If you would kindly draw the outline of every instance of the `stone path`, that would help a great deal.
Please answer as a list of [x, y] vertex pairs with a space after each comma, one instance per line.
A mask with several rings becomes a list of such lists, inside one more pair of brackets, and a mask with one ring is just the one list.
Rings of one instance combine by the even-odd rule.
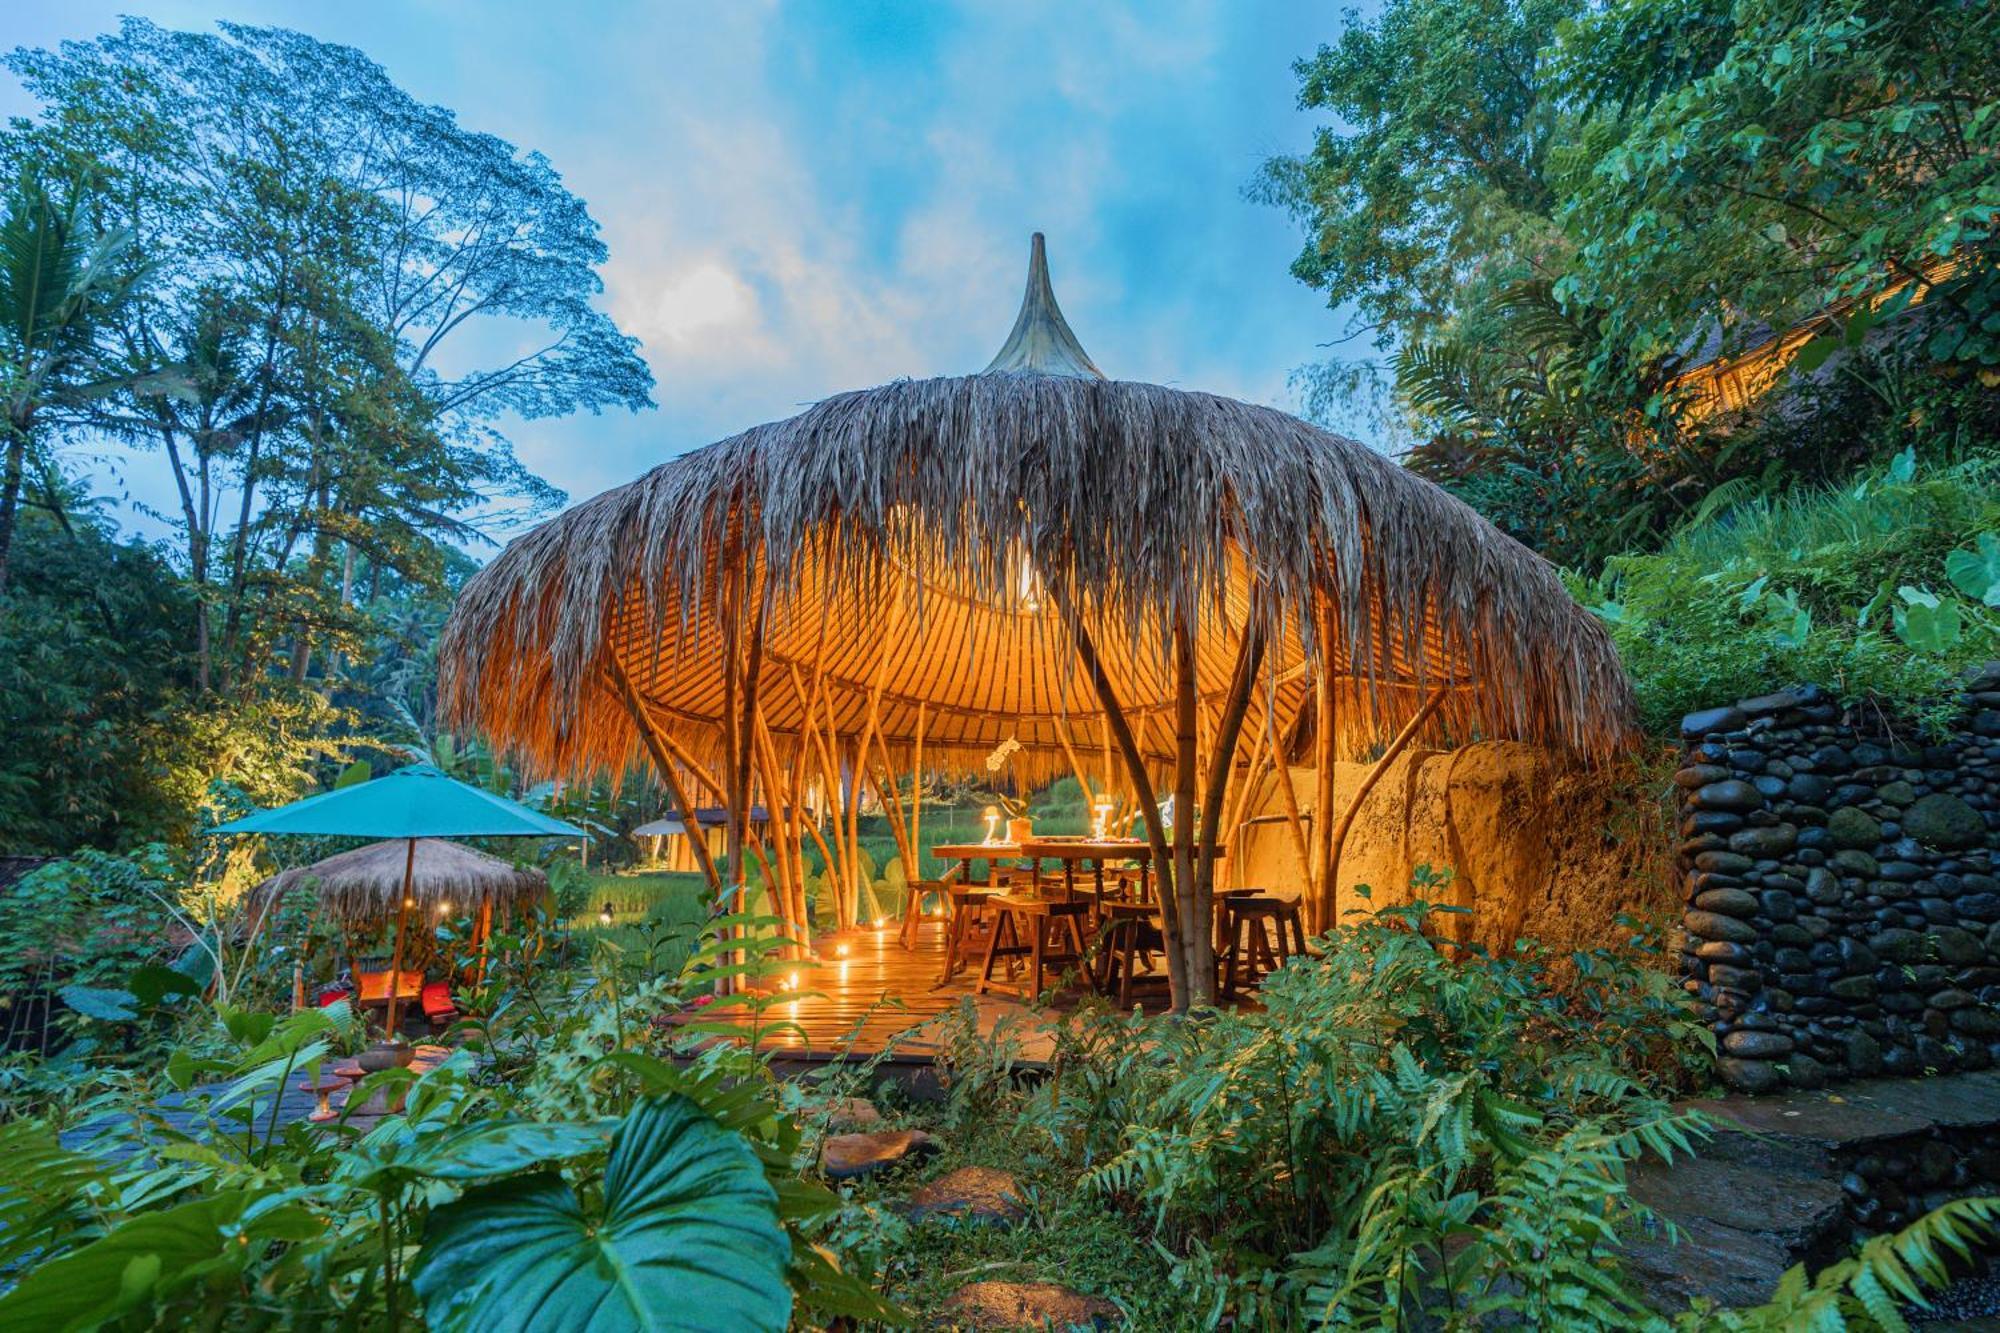
[[956, 1169], [914, 1191], [903, 1206], [904, 1215], [914, 1223], [940, 1218], [962, 1223], [1013, 1227], [1027, 1214], [1018, 1180], [1008, 1171], [976, 1166]]
[[[978, 1281], [961, 1286], [946, 1299], [932, 1327], [962, 1330], [1106, 1330], [1122, 1326], [1122, 1318], [1115, 1303], [1051, 1281]], [[950, 1171], [911, 1190], [895, 1208], [913, 1225], [1016, 1227], [1028, 1217], [1029, 1200], [1013, 1173], [993, 1167], [965, 1166]], [[912, 1163], [937, 1151], [940, 1144], [923, 1130], [869, 1130], [831, 1135], [822, 1146], [822, 1171], [832, 1180], [852, 1180]], [[828, 1102], [824, 1113], [835, 1126], [879, 1125], [883, 1117], [867, 1099], [847, 1097]]]
[[828, 1138], [822, 1148], [821, 1169], [829, 1179], [837, 1181], [857, 1179], [928, 1158], [940, 1149], [937, 1141], [924, 1130], [884, 1130], [835, 1135]]
[[1072, 1329], [1112, 1329], [1120, 1321], [1117, 1307], [1103, 1298], [1089, 1296], [1057, 1283], [984, 1281], [963, 1286], [944, 1302], [944, 1318], [935, 1326], [967, 1330]]
[[1927, 1079], [1871, 1079], [1781, 1097], [1701, 1099], [1682, 1104], [1707, 1115], [1718, 1131], [1693, 1160], [1646, 1164], [1632, 1173], [1631, 1195], [1682, 1231], [1682, 1244], [1671, 1245], [1662, 1234], [1626, 1246], [1626, 1258], [1634, 1277], [1661, 1308], [1680, 1309], [1695, 1295], [1734, 1307], [1765, 1302], [1786, 1270], [1801, 1261], [1813, 1269], [1846, 1253], [1860, 1235], [1897, 1226], [1948, 1197], [2000, 1192], [2000, 1154], [1981, 1151], [2000, 1144], [2000, 1073], [1984, 1072]]

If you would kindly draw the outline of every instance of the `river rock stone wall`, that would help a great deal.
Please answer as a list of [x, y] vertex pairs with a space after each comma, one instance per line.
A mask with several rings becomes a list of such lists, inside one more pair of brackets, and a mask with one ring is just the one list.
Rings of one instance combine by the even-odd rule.
[[1942, 740], [1919, 737], [1868, 706], [1844, 706], [1817, 686], [1800, 687], [1690, 715], [1682, 723], [1685, 764], [1675, 775], [1680, 809], [1680, 864], [1686, 885], [1684, 980], [1719, 1036], [1719, 1072], [1732, 1087], [1748, 1092], [1817, 1087], [1832, 1079], [1987, 1069], [2000, 1058], [2000, 662], [1968, 674], [1959, 720]]

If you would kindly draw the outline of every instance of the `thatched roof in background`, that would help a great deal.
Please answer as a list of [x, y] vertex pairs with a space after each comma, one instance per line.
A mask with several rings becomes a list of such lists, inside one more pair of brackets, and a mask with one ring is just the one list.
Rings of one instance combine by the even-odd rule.
[[[396, 917], [403, 893], [408, 843], [400, 839], [369, 844], [270, 877], [250, 891], [256, 907], [301, 886], [311, 888], [329, 914], [349, 925], [379, 924]], [[498, 907], [535, 901], [547, 890], [547, 877], [539, 870], [518, 867], [461, 844], [437, 839], [417, 839], [411, 893], [416, 909], [434, 915], [443, 903], [455, 915], [489, 902]]]
[[1319, 672], [1335, 681], [1342, 746], [1361, 748], [1404, 723], [1436, 689], [1448, 693], [1435, 725], [1450, 736], [1515, 737], [1598, 758], [1626, 743], [1632, 714], [1629, 686], [1604, 629], [1568, 596], [1554, 569], [1454, 498], [1365, 446], [1271, 409], [1209, 394], [1101, 378], [1055, 307], [1038, 241], [1022, 315], [993, 369], [979, 375], [903, 381], [831, 397], [801, 414], [698, 449], [578, 506], [517, 540], [463, 590], [440, 646], [445, 709], [546, 775], [630, 762], [640, 738], [610, 682], [614, 659], [637, 682], [651, 712], [696, 754], [718, 754], [723, 693], [718, 611], [726, 574], [754, 552], [754, 587], [770, 600], [761, 700], [780, 748], [795, 744], [805, 720], [857, 734], [875, 700], [881, 733], [893, 750], [924, 734], [928, 762], [977, 771], [984, 753], [1011, 736], [1041, 775], [1065, 770], [1063, 746], [1099, 751], [1100, 713], [1049, 589], [1066, 588], [1098, 641], [1120, 700], [1150, 757], [1170, 756], [1168, 630], [1180, 619], [1195, 626], [1198, 687], [1209, 701], [1226, 692], [1243, 626], [1255, 621], [1274, 637], [1262, 703], [1287, 720]]

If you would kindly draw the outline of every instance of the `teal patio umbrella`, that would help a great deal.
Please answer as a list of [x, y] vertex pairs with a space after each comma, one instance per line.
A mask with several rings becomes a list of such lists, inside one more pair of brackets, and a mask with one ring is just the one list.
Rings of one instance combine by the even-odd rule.
[[[407, 841], [403, 899], [406, 905], [411, 892], [417, 841], [424, 838], [584, 836], [583, 829], [449, 777], [430, 764], [410, 765], [373, 780], [340, 788], [219, 825], [215, 832], [278, 835], [343, 836], [376, 840], [399, 839]], [[386, 1025], [391, 1035], [395, 1031], [407, 909], [399, 912], [391, 971]]]

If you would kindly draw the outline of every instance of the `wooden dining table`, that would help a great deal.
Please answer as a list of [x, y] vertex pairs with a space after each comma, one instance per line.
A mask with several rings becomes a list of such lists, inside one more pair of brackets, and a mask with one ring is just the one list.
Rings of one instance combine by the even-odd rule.
[[1104, 894], [1104, 870], [1108, 864], [1125, 860], [1139, 863], [1141, 900], [1151, 901], [1150, 863], [1153, 849], [1146, 839], [1046, 836], [1015, 842], [990, 842], [939, 844], [930, 849], [938, 859], [960, 862], [964, 882], [973, 882], [972, 869], [974, 862], [986, 862], [990, 867], [1008, 861], [1028, 861], [1038, 869], [1043, 861], [1056, 861], [1061, 865], [1065, 898], [1075, 898], [1078, 866], [1087, 866], [1092, 871], [1094, 896], [1101, 905]]

